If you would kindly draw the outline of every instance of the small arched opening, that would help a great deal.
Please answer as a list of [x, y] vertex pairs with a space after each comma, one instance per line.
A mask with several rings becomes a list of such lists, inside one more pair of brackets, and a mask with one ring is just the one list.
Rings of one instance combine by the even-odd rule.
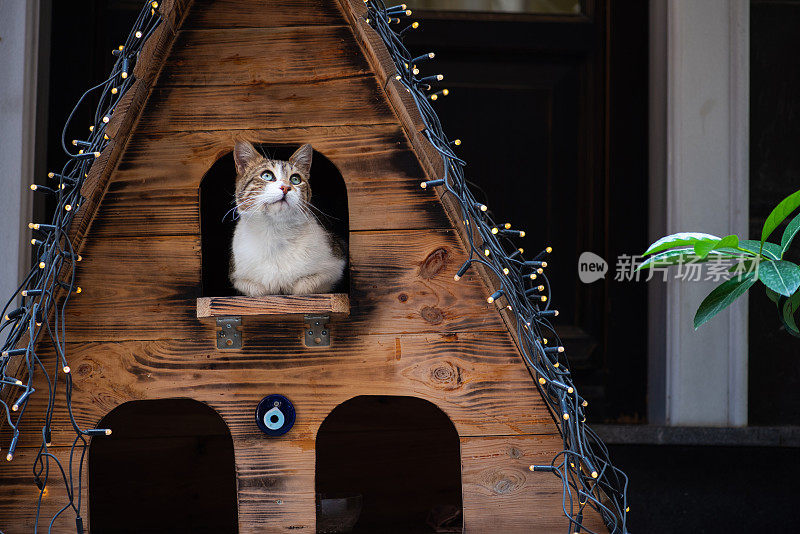
[[216, 411], [204, 404], [190, 399], [168, 399], [127, 402], [114, 409], [103, 418], [98, 427], [112, 429], [112, 435], [92, 439], [89, 449], [89, 516], [91, 533], [238, 533], [236, 480], [233, 443], [228, 427]]
[[460, 532], [462, 501], [460, 445], [458, 434], [448, 416], [432, 403], [415, 397], [393, 396], [358, 396], [336, 407], [324, 420], [317, 434], [316, 453], [317, 532], [335, 532], [338, 500], [348, 498], [360, 500], [361, 510], [353, 531], [359, 533], [405, 533]]
[[[231, 247], [236, 221], [235, 203], [234, 199], [236, 176], [234, 160], [232, 150], [216, 161], [203, 177], [200, 186], [201, 245], [202, 249], [202, 295], [207, 297], [238, 295], [229, 278]], [[315, 150], [313, 154], [310, 173], [312, 211], [322, 225], [342, 241], [346, 250], [349, 237], [349, 215], [346, 185], [340, 172], [330, 160]], [[278, 145], [256, 144], [260, 152], [271, 159], [287, 160], [298, 149], [298, 145]], [[349, 293], [349, 268], [341, 281], [331, 293]]]

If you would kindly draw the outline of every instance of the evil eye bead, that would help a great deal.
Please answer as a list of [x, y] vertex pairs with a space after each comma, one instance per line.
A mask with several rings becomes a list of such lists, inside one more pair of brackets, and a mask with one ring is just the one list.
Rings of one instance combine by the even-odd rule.
[[277, 437], [283, 435], [293, 427], [296, 416], [294, 407], [287, 397], [278, 394], [274, 394], [266, 397], [261, 400], [256, 409], [255, 417], [257, 425], [262, 432], [268, 436], [273, 437]]

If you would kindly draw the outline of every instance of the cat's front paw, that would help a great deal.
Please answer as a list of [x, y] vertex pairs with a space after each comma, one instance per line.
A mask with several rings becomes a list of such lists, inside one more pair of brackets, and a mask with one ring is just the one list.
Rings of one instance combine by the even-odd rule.
[[267, 287], [262, 284], [251, 280], [238, 279], [233, 281], [234, 287], [244, 295], [252, 297], [261, 297], [270, 294]]
[[291, 293], [297, 295], [307, 294], [326, 293], [331, 290], [331, 284], [321, 276], [317, 275], [311, 275], [298, 279], [293, 285], [291, 289]]

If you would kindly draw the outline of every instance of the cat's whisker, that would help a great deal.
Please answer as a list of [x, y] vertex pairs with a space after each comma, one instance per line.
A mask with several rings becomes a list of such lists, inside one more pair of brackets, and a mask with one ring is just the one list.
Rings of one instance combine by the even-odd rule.
[[226, 222], [225, 221], [229, 214], [233, 214], [231, 220], [236, 220], [238, 217], [238, 210], [237, 212], [238, 205], [235, 205], [225, 213], [222, 218], [222, 222]]
[[312, 204], [312, 203], [304, 201], [304, 205], [329, 219], [337, 221], [340, 221], [341, 219], [325, 212]]
[[316, 220], [318, 224], [319, 224], [324, 227], [324, 225], [317, 215], [312, 212], [312, 211], [308, 209], [307, 205], [302, 205], [302, 203], [299, 207], [300, 211], [305, 215], [307, 219], [311, 219], [312, 218]]

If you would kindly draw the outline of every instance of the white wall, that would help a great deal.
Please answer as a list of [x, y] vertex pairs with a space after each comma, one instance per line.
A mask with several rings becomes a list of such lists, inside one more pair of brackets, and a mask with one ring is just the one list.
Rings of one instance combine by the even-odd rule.
[[0, 226], [0, 298], [3, 304], [16, 288], [29, 263], [28, 231], [26, 225], [32, 214], [32, 195], [28, 187], [33, 181], [35, 138], [39, 21], [39, 3], [35, 0], [0, 0], [0, 97], [0, 189], [0, 212], [4, 224]]
[[[651, 0], [651, 195], [651, 238], [681, 231], [703, 231], [722, 236], [732, 233], [742, 236], [748, 233], [749, 0]], [[664, 287], [651, 288], [650, 355], [650, 423], [674, 425], [738, 426], [747, 424], [747, 301], [746, 296], [695, 332], [691, 322], [698, 305], [717, 284], [713, 282], [678, 281], [671, 277]]]

